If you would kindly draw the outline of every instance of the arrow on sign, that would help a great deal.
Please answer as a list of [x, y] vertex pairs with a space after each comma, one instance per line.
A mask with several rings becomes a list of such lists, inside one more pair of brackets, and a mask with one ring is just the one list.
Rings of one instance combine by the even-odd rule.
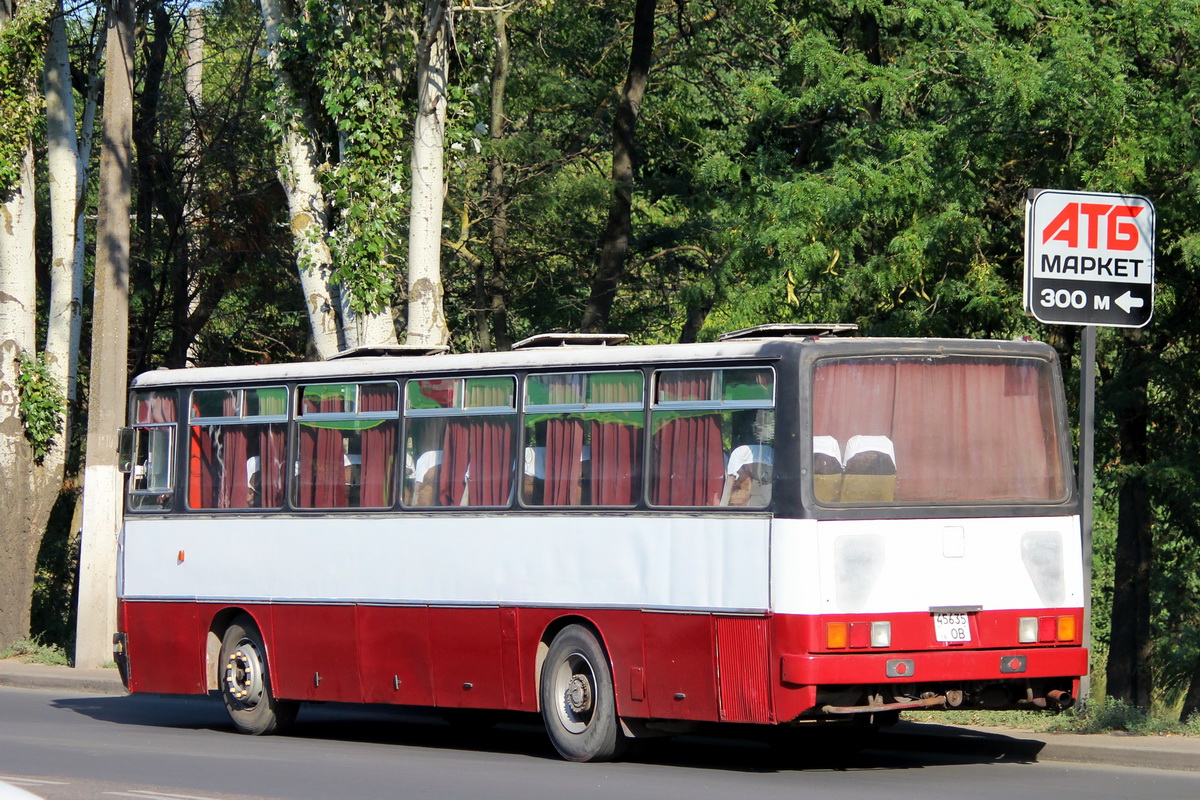
[[1131, 313], [1132, 309], [1144, 307], [1145, 303], [1144, 299], [1138, 297], [1134, 297], [1129, 290], [1126, 293], [1117, 298], [1114, 302], [1127, 314]]

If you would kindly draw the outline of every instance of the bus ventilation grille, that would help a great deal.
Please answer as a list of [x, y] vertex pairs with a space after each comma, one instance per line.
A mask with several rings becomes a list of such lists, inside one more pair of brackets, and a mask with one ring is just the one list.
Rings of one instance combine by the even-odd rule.
[[769, 645], [766, 619], [750, 617], [716, 617], [717, 658], [720, 717], [721, 721], [765, 723], [770, 721]]

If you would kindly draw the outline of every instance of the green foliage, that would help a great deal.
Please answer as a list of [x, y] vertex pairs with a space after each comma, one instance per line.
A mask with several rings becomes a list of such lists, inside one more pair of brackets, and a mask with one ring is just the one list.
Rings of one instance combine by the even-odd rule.
[[[352, 289], [352, 308], [361, 313], [389, 308], [396, 294], [396, 280], [406, 264], [404, 249], [408, 224], [409, 153], [413, 117], [411, 63], [414, 58], [413, 33], [420, 25], [419, 15], [406, 14], [392, 6], [356, 0], [335, 4], [312, 0], [281, 35], [280, 65], [296, 79], [296, 90], [309, 96], [315, 117], [310, 123], [321, 141], [327, 166], [320, 175], [331, 209], [331, 229], [325, 232], [335, 265], [334, 277]], [[282, 110], [296, 108], [292, 98], [276, 96], [272, 102], [277, 136], [282, 136]]]
[[1005, 711], [985, 710], [903, 711], [904, 719], [925, 723], [1010, 728], [1035, 731], [1087, 734], [1104, 734], [1116, 731], [1138, 735], [1175, 735], [1200, 736], [1200, 714], [1182, 723], [1166, 713], [1155, 713], [1106, 697], [1089, 704], [1086, 714], [1075, 708], [1060, 712], [1038, 711]]
[[30, 135], [42, 110], [42, 100], [37, 91], [37, 78], [41, 74], [45, 48], [49, 35], [48, 18], [54, 4], [50, 0], [32, 0], [18, 4], [14, 17], [6, 24], [0, 23], [0, 197], [7, 197], [18, 183], [25, 154], [30, 146]]
[[63, 648], [57, 645], [43, 644], [37, 636], [29, 639], [23, 639], [13, 643], [6, 649], [0, 652], [0, 659], [17, 659], [23, 662], [55, 666], [64, 666], [69, 665], [69, 660]]
[[33, 358], [22, 352], [18, 357], [17, 383], [19, 398], [19, 413], [25, 428], [26, 436], [32, 446], [35, 460], [41, 462], [52, 446], [54, 437], [62, 432], [63, 416], [66, 406], [66, 399], [63, 391], [51, 376], [44, 352]]

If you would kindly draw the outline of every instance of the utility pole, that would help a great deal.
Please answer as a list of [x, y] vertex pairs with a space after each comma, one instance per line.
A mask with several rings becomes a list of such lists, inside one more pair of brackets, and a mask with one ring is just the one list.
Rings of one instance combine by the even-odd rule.
[[122, 477], [118, 469], [118, 429], [124, 424], [127, 387], [128, 305], [130, 242], [134, 28], [134, 0], [108, 0], [103, 138], [99, 175], [99, 191], [88, 424], [84, 481], [84, 509], [81, 542], [79, 602], [75, 659], [75, 667], [95, 667], [112, 660], [112, 635], [116, 629], [116, 591], [117, 539], [121, 524]]

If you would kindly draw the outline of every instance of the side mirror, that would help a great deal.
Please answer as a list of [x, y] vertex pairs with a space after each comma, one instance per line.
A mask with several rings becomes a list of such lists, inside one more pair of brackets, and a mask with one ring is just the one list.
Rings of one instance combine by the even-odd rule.
[[118, 467], [121, 473], [127, 474], [131, 472], [132, 468], [135, 438], [135, 430], [130, 427], [123, 427], [119, 430], [118, 449]]

